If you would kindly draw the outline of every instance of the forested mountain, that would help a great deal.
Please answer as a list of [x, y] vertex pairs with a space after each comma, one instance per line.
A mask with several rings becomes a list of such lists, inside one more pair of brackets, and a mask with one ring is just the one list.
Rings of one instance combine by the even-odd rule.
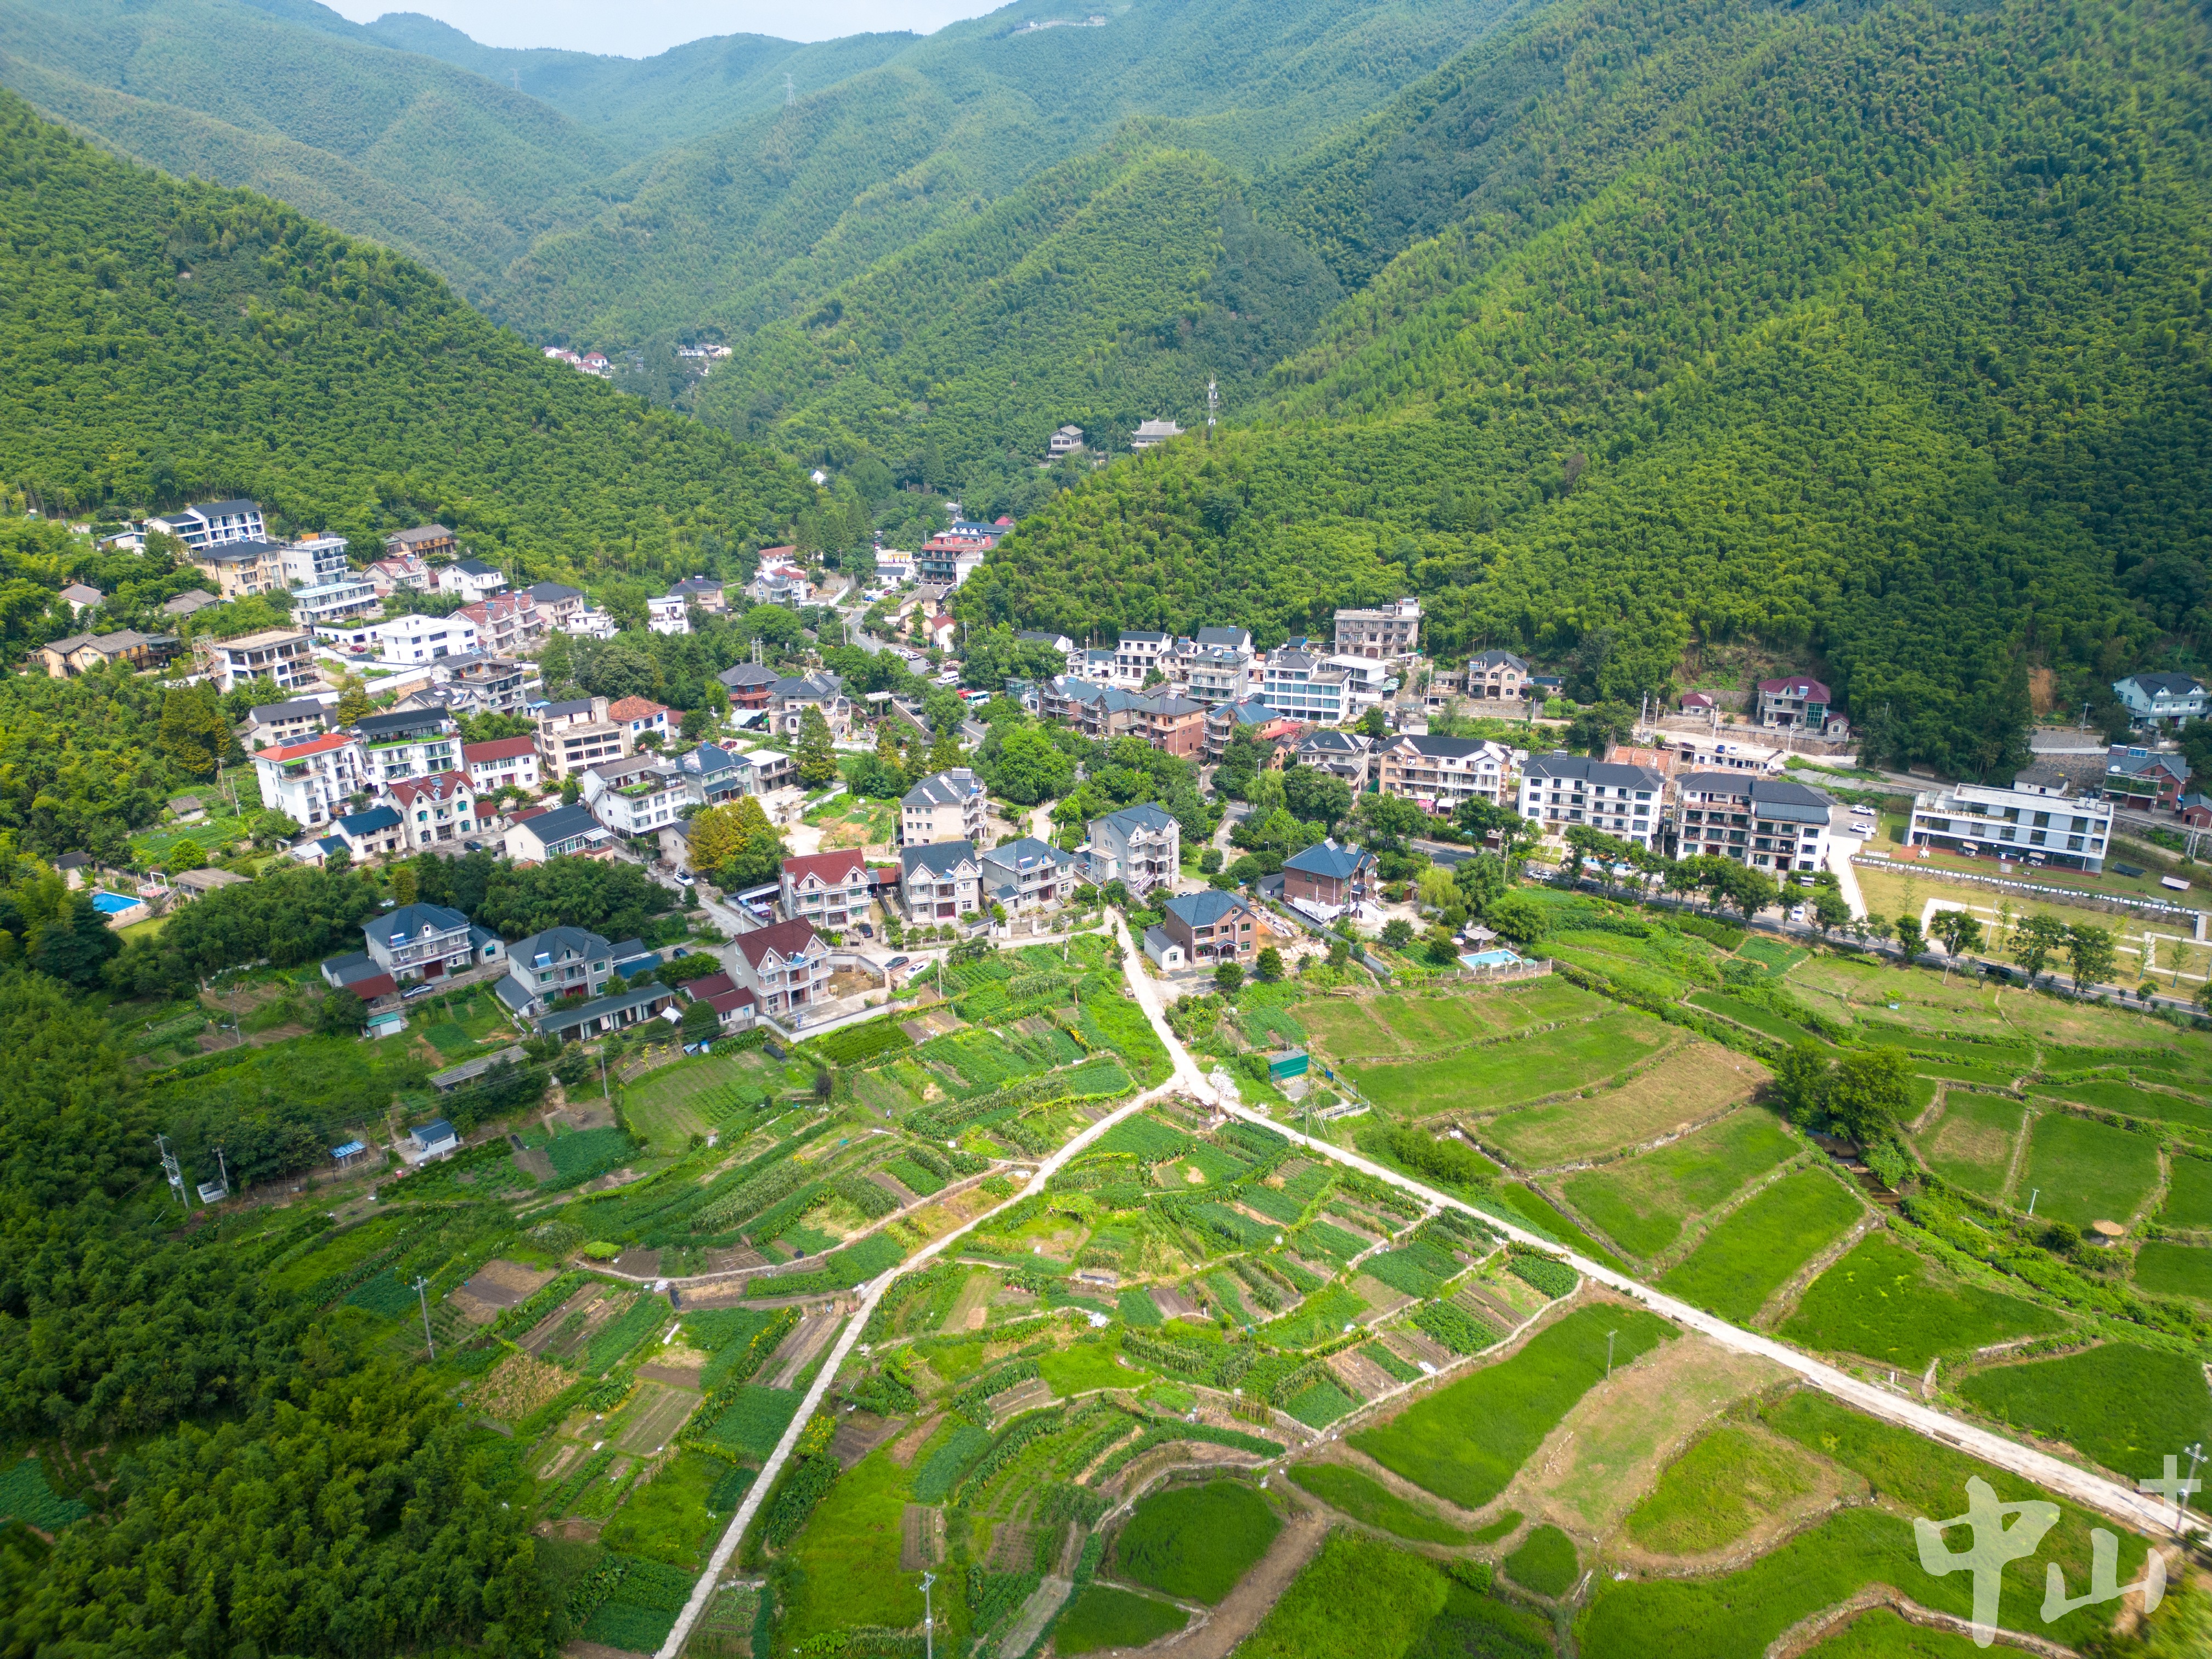
[[429, 272], [387, 251], [355, 241], [247, 192], [176, 180], [113, 160], [41, 119], [12, 94], [0, 93], [0, 474], [53, 507], [81, 511], [230, 493], [254, 495], [290, 525], [325, 527], [369, 544], [386, 529], [439, 517], [524, 578], [583, 569], [690, 568], [703, 538], [765, 537], [789, 525], [814, 492], [791, 465], [560, 366], [474, 313]]
[[806, 318], [763, 325], [701, 388], [698, 412], [806, 458], [841, 459], [865, 447], [908, 476], [974, 490], [976, 469], [998, 459], [1016, 468], [1034, 465], [1055, 427], [1072, 422], [1110, 452], [1141, 419], [1170, 416], [1202, 422], [1209, 373], [1233, 403], [1310, 337], [1341, 294], [1327, 268], [1299, 240], [1257, 223], [1235, 178], [1202, 155], [1129, 143], [1061, 164], [975, 217], [951, 225], [836, 290]]
[[1753, 635], [1822, 660], [1881, 753], [1979, 771], [2015, 752], [2033, 663], [2108, 677], [2161, 629], [2206, 642], [2212, 410], [2206, 399], [2207, 19], [2197, 9], [2022, 0], [1957, 12], [1912, 7], [1790, 8], [1729, 0], [1586, 0], [1556, 7], [1469, 54], [1311, 161], [1263, 183], [1264, 211], [1362, 290], [1274, 380], [1268, 411], [1245, 427], [1115, 468], [1024, 525], [963, 593], [971, 616], [1092, 630], [1243, 620], [1278, 638], [1323, 623], [1334, 605], [1411, 590], [1426, 597], [1437, 648], [1507, 644], [1571, 659], [1583, 696], [1662, 690], [1690, 641]]
[[799, 311], [937, 228], [964, 220], [1050, 167], [1097, 148], [1133, 117], [1178, 122], [1172, 141], [1244, 167], [1294, 155], [1419, 79], [1526, 0], [1127, 0], [1103, 27], [1024, 27], [1075, 15], [1058, 0], [1026, 0], [927, 37], [873, 33], [806, 46], [751, 35], [700, 40], [646, 60], [489, 48], [419, 15], [356, 25], [312, 0], [0, 0], [0, 82], [130, 158], [274, 195], [301, 211], [423, 259], [489, 313], [538, 337], [613, 347], [673, 335], [736, 334]]

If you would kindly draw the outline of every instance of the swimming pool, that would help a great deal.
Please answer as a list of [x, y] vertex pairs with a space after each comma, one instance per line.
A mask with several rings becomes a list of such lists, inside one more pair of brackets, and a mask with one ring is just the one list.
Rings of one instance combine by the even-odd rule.
[[1502, 948], [1496, 948], [1473, 954], [1462, 954], [1457, 959], [1462, 966], [1471, 969], [1488, 968], [1517, 964], [1522, 961], [1514, 951]]
[[105, 914], [112, 915], [139, 905], [142, 901], [136, 897], [103, 891], [96, 891], [91, 899], [94, 908]]

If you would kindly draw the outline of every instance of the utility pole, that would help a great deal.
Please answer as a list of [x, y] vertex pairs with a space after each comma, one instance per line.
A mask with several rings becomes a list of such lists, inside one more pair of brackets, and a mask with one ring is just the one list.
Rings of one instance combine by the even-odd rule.
[[2035, 1203], [2039, 1196], [2039, 1188], [2032, 1189], [2031, 1200], [2027, 1213], [2031, 1218], [2034, 1212]]
[[2175, 1530], [2178, 1534], [2182, 1531], [2181, 1522], [2185, 1517], [2189, 1496], [2196, 1488], [2197, 1471], [2206, 1456], [2202, 1440], [2183, 1449], [2183, 1454], [2191, 1461], [2188, 1481], [2177, 1498], [2177, 1519]]
[[418, 1293], [418, 1304], [421, 1309], [429, 1358], [434, 1361], [435, 1358], [434, 1342], [427, 1310], [427, 1278], [419, 1275], [414, 1285]]
[[795, 94], [791, 74], [787, 71], [785, 76], [786, 86], [785, 106], [789, 107], [795, 104]]
[[1609, 1329], [1607, 1334], [1608, 1352], [1606, 1379], [1609, 1382], [1610, 1373], [1613, 1364], [1614, 1345], [1617, 1331]]
[[931, 1595], [931, 1589], [934, 1582], [934, 1576], [925, 1570], [922, 1575], [922, 1588], [925, 1597], [925, 1632], [926, 1659], [933, 1659], [933, 1606]]
[[180, 1205], [189, 1215], [190, 1207], [179, 1161], [167, 1145], [165, 1135], [157, 1133], [156, 1139], [161, 1161], [169, 1184], [178, 1197]]
[[1218, 401], [1218, 385], [1215, 377], [1210, 374], [1207, 388], [1207, 412], [1206, 422], [1207, 434], [1210, 441], [1217, 422]]

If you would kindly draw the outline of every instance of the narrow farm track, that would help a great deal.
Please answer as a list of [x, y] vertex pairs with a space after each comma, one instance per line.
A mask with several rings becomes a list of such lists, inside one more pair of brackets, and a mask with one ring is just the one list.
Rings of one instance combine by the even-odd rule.
[[[1525, 1243], [1564, 1255], [1576, 1271], [1736, 1352], [1771, 1359], [1808, 1382], [1866, 1413], [2009, 1471], [2154, 1537], [2172, 1536], [2172, 1506], [2154, 1495], [2142, 1494], [1868, 1382], [1756, 1332], [1746, 1330], [1585, 1258], [1352, 1152], [1304, 1135], [1218, 1091], [1205, 1080], [1168, 1024], [1149, 982], [1137, 978], [1138, 998], [1182, 1076], [1187, 1072], [1195, 1079], [1189, 1091], [1224, 1112], [1267, 1128], [1316, 1156], [1328, 1157], [1427, 1201], [1479, 1217], [1485, 1225]], [[2212, 1535], [2212, 1522], [2192, 1513], [2190, 1529]]]
[[1000, 1211], [1042, 1189], [1051, 1176], [1123, 1121], [1155, 1101], [1176, 1093], [1188, 1093], [1210, 1101], [1215, 1097], [1188, 1052], [1168, 1033], [1159, 999], [1144, 974], [1142, 961], [1125, 923], [1116, 918], [1126, 977], [1156, 1032], [1164, 1034], [1174, 1067], [1170, 1080], [1129, 1100], [1042, 1161], [1021, 1192], [918, 1250], [913, 1256], [863, 1287], [859, 1303], [770, 1456], [750, 1486], [655, 1659], [676, 1659], [727, 1571], [742, 1540], [885, 1291], [897, 1279], [924, 1267]]

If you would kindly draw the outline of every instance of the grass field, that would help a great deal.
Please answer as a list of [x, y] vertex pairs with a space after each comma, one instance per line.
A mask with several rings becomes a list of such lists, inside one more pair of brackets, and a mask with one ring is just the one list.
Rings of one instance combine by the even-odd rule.
[[2165, 1225], [2185, 1228], [2212, 1228], [2212, 1161], [2176, 1155], [2170, 1160], [2170, 1178], [2166, 1200], [2158, 1218]]
[[1481, 1133], [1527, 1169], [1537, 1169], [1590, 1158], [1656, 1139], [1749, 1099], [1767, 1075], [1753, 1060], [1711, 1043], [1693, 1041], [1677, 1047], [1662, 1060], [1614, 1089], [1506, 1114], [1483, 1126]]
[[788, 1082], [782, 1071], [758, 1052], [747, 1052], [688, 1058], [653, 1071], [623, 1089], [624, 1121], [659, 1155], [674, 1156], [688, 1149], [690, 1135], [723, 1127], [741, 1112], [748, 1112], [766, 1094], [782, 1094]]
[[2138, 1287], [2155, 1293], [2183, 1296], [2212, 1303], [2212, 1249], [2159, 1241], [2143, 1243], [2137, 1254], [2134, 1278]]
[[2202, 1100], [2163, 1090], [2147, 1089], [2129, 1082], [2109, 1079], [2088, 1079], [2038, 1089], [2035, 1092], [2138, 1118], [2173, 1122], [2201, 1128], [2212, 1127], [2212, 1106]]
[[1188, 1626], [1189, 1613], [1170, 1604], [1114, 1587], [1093, 1583], [1082, 1590], [1070, 1603], [1053, 1629], [1053, 1650], [1058, 1655], [1076, 1656], [1110, 1648], [1139, 1648]]
[[1540, 1525], [1531, 1529], [1521, 1545], [1504, 1562], [1504, 1571], [1516, 1583], [1540, 1595], [1557, 1599], [1573, 1587], [1580, 1570], [1573, 1540], [1556, 1526]]
[[1626, 1265], [1563, 1214], [1540, 1193], [1520, 1182], [1506, 1182], [1495, 1188], [1498, 1198], [1506, 1206], [1562, 1244], [1602, 1264], [1624, 1272], [1630, 1271]]
[[1790, 1501], [1814, 1489], [1815, 1476], [1804, 1454], [1792, 1444], [1736, 1425], [1726, 1424], [1712, 1428], [1664, 1470], [1655, 1489], [1626, 1517], [1627, 1534], [1644, 1548], [1663, 1554], [1695, 1555], [1727, 1547]]
[[1981, 1659], [1984, 1650], [1975, 1646], [1971, 1637], [1944, 1630], [1931, 1629], [1909, 1623], [1892, 1608], [1877, 1607], [1859, 1616], [1841, 1632], [1806, 1651], [1803, 1659]]
[[1710, 1230], [1686, 1258], [1660, 1279], [1659, 1286], [1717, 1315], [1741, 1323], [1749, 1320], [1774, 1292], [1854, 1224], [1863, 1212], [1857, 1199], [1831, 1175], [1817, 1168], [1793, 1171], [1759, 1192]]
[[1972, 1349], [2021, 1336], [2045, 1334], [2063, 1328], [2063, 1321], [2029, 1303], [1948, 1279], [1893, 1238], [1877, 1234], [1866, 1238], [1814, 1281], [1780, 1334], [1814, 1351], [1852, 1353], [1917, 1372], [1939, 1354]]
[[1733, 1023], [1788, 1044], [1820, 1038], [1811, 1030], [1761, 1006], [1722, 992], [1702, 991], [1692, 994], [1687, 1000], [1693, 1006]]
[[902, 1508], [912, 1494], [912, 1474], [882, 1449], [871, 1454], [837, 1479], [802, 1529], [792, 1549], [805, 1577], [781, 1634], [795, 1647], [826, 1631], [869, 1624], [902, 1629], [919, 1624], [924, 1611], [918, 1576], [899, 1571]]
[[662, 1468], [647, 1486], [634, 1492], [601, 1532], [602, 1541], [610, 1548], [695, 1571], [703, 1565], [704, 1552], [719, 1531], [718, 1518], [709, 1511], [708, 1498], [732, 1467], [720, 1459], [696, 1451], [684, 1451]]
[[1116, 1363], [1116, 1348], [1103, 1342], [1081, 1343], [1038, 1357], [1039, 1375], [1061, 1397], [1103, 1389], [1136, 1387], [1147, 1379], [1149, 1372], [1134, 1370]]
[[1458, 1546], [1468, 1541], [1468, 1534], [1436, 1516], [1409, 1503], [1356, 1468], [1336, 1463], [1294, 1464], [1289, 1472], [1292, 1480], [1310, 1493], [1354, 1520], [1413, 1541]]
[[2069, 1443], [2084, 1455], [2131, 1481], [2161, 1474], [2164, 1455], [2212, 1433], [2212, 1396], [2201, 1360], [2190, 1356], [2110, 1342], [2083, 1352], [1985, 1370], [1966, 1377], [1956, 1385], [1960, 1393], [1993, 1418]]
[[2027, 1109], [2023, 1103], [2003, 1097], [1954, 1091], [1947, 1094], [1937, 1121], [1917, 1137], [1917, 1149], [1931, 1170], [1967, 1190], [1993, 1200], [2002, 1197]]
[[1236, 1651], [1238, 1659], [1405, 1659], [1446, 1603], [1448, 1581], [1426, 1559], [1360, 1534], [1341, 1530], [1331, 1534], [1317, 1556], [1297, 1577], [1253, 1634]]
[[1598, 1018], [1540, 1032], [1523, 1039], [1469, 1049], [1431, 1061], [1370, 1062], [1347, 1068], [1358, 1088], [1378, 1107], [1402, 1118], [1419, 1118], [1453, 1109], [1473, 1113], [1493, 1112], [1568, 1090], [1585, 1088], [1656, 1054], [1673, 1040], [1666, 1026], [1647, 1016], [1619, 1010]]
[[1616, 1331], [1615, 1363], [1625, 1363], [1673, 1338], [1674, 1328], [1653, 1315], [1608, 1306], [1581, 1307], [1540, 1331], [1509, 1358], [1481, 1369], [1413, 1404], [1391, 1420], [1352, 1437], [1352, 1443], [1398, 1475], [1468, 1510], [1480, 1508], [1498, 1494], [1566, 1411], [1606, 1374], [1607, 1331]]
[[2100, 1218], [2126, 1224], [2159, 1183], [2157, 1142], [2149, 1135], [2134, 1133], [2098, 1121], [2053, 1111], [2040, 1117], [2033, 1127], [2018, 1186], [2039, 1193], [2034, 1214], [2069, 1222], [2083, 1230]]
[[1641, 1156], [1571, 1177], [1563, 1185], [1566, 1198], [1581, 1213], [1630, 1253], [1649, 1259], [1674, 1243], [1687, 1217], [1715, 1207], [1757, 1176], [1793, 1154], [1798, 1146], [1776, 1120], [1761, 1111], [1736, 1111], [1683, 1139]]
[[1153, 1492], [1140, 1501], [1115, 1541], [1115, 1559], [1121, 1577], [1178, 1598], [1212, 1604], [1221, 1601], [1271, 1545], [1282, 1524], [1266, 1498], [1256, 1488], [1238, 1481], [1219, 1480], [1202, 1486], [1172, 1487]]
[[1549, 978], [1522, 985], [1436, 997], [1385, 995], [1381, 997], [1318, 999], [1299, 1004], [1297, 1018], [1315, 1042], [1340, 1060], [1417, 1058], [1476, 1042], [1505, 1036], [1536, 1024], [1589, 1018], [1606, 1012], [1610, 1004], [1561, 980]]

